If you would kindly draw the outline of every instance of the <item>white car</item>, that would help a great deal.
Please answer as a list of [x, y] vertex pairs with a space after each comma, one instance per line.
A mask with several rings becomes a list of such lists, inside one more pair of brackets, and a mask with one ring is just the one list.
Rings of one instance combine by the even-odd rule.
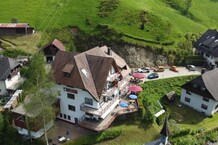
[[194, 65], [187, 65], [186, 68], [190, 71], [195, 71], [196, 69]]
[[150, 71], [146, 66], [145, 68], [141, 68], [137, 69], [137, 72], [140, 73], [149, 73]]

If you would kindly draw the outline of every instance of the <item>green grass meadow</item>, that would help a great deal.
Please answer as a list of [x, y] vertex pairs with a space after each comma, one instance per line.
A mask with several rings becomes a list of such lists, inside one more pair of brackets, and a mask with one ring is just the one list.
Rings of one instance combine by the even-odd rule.
[[[205, 31], [209, 28], [217, 28], [218, 24], [218, 17], [217, 12], [218, 2], [207, 0], [193, 0], [192, 5], [189, 11], [196, 17], [198, 21], [195, 21], [183, 15], [178, 11], [172, 8], [162, 0], [119, 0], [118, 7], [108, 12], [108, 16], [104, 17], [99, 17], [99, 9], [101, 0], [88, 0], [84, 1], [72, 0], [45, 0], [47, 1], [39, 0], [32, 1], [16, 0], [1, 0], [0, 17], [1, 22], [10, 22], [12, 18], [17, 18], [19, 22], [26, 22], [38, 30], [43, 32], [46, 31], [50, 31], [54, 29], [62, 29], [71, 26], [78, 26], [83, 31], [90, 34], [96, 33], [96, 26], [99, 24], [105, 24], [118, 31], [132, 36], [138, 38], [153, 40], [157, 37], [161, 37], [161, 41], [170, 41], [179, 39], [182, 36], [188, 33], [201, 33]], [[140, 29], [140, 11], [146, 11], [145, 17], [149, 20], [145, 25], [144, 31]], [[184, 1], [178, 0], [180, 5], [184, 5]], [[116, 0], [104, 0], [109, 2], [109, 3]], [[89, 24], [85, 23], [88, 19]]]

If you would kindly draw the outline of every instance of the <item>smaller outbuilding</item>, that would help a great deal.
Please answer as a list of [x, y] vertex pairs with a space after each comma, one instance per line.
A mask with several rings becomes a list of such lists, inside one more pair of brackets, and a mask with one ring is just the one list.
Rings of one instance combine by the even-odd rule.
[[34, 32], [34, 28], [29, 26], [29, 24], [27, 23], [0, 23], [0, 35], [12, 35], [21, 34], [19, 35], [33, 34]]
[[176, 100], [177, 95], [175, 91], [172, 91], [168, 93], [164, 96], [170, 103], [174, 103]]
[[65, 51], [65, 47], [59, 40], [55, 39], [54, 40], [50, 42], [41, 48], [41, 51], [43, 51], [45, 58], [45, 59], [47, 63], [51, 63], [53, 62], [58, 51]]

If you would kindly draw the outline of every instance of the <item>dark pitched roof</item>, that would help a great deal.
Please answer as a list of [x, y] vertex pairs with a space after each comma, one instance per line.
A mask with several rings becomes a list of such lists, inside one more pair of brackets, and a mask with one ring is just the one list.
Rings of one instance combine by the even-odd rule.
[[54, 40], [50, 42], [41, 48], [41, 50], [43, 50], [47, 48], [49, 47], [47, 46], [53, 45], [60, 50], [65, 51], [65, 45], [64, 47], [63, 43], [56, 39], [54, 39]]
[[160, 133], [162, 136], [158, 139], [148, 143], [144, 144], [145, 145], [163, 145], [164, 143], [162, 142], [167, 141], [166, 145], [171, 145], [171, 143], [167, 140], [165, 140], [165, 136], [167, 139], [169, 135], [168, 120], [168, 117], [166, 117], [165, 120], [162, 130], [161, 129]]
[[[209, 71], [206, 72], [200, 76], [188, 82], [181, 87], [185, 89], [187, 90], [191, 90], [190, 91], [203, 96], [209, 98], [213, 99], [217, 101], [218, 101], [218, 69], [217, 67], [216, 69]], [[205, 88], [205, 90], [201, 90], [201, 88]], [[198, 86], [195, 87], [193, 86], [194, 84]]]
[[[56, 82], [62, 84], [83, 89], [87, 90], [97, 101], [99, 101], [101, 97], [101, 95], [105, 85], [109, 70], [110, 70], [111, 66], [115, 66], [115, 69], [121, 68], [126, 65], [126, 70], [123, 71], [123, 75], [129, 74], [130, 70], [130, 69], [123, 59], [113, 52], [109, 56], [106, 52], [108, 47], [104, 46], [102, 47], [97, 47], [76, 55], [70, 52], [67, 52], [59, 51], [56, 55], [53, 65], [54, 74]], [[72, 72], [70, 76], [71, 77], [64, 77], [63, 71], [62, 71], [66, 64], [70, 64], [74, 65]]]
[[161, 131], [160, 130], [160, 134], [166, 137], [170, 136], [169, 135], [169, 131], [168, 122], [168, 117], [166, 117], [165, 120], [164, 124]]
[[11, 70], [20, 65], [18, 62], [10, 58], [6, 57], [0, 56], [0, 69], [1, 67], [0, 72], [0, 80], [5, 80], [8, 76], [9, 75]]
[[211, 55], [215, 57], [218, 57], [218, 34], [217, 30], [213, 30], [209, 29], [194, 43], [194, 47], [199, 51], [202, 51], [203, 52]]

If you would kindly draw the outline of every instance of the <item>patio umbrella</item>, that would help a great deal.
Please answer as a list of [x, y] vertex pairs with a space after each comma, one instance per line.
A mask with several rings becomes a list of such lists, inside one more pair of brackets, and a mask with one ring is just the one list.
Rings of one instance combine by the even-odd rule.
[[143, 89], [139, 86], [136, 85], [132, 86], [131, 86], [127, 89], [129, 90], [136, 93], [137, 92], [141, 92], [142, 90]]
[[133, 99], [137, 99], [138, 97], [136, 95], [132, 94], [128, 96], [130, 97], [128, 98]]
[[141, 73], [133, 73], [132, 77], [133, 76], [135, 78], [141, 79], [145, 78], [145, 74]]
[[123, 108], [128, 107], [128, 104], [124, 102], [122, 102], [118, 105], [121, 107], [125, 107]]

